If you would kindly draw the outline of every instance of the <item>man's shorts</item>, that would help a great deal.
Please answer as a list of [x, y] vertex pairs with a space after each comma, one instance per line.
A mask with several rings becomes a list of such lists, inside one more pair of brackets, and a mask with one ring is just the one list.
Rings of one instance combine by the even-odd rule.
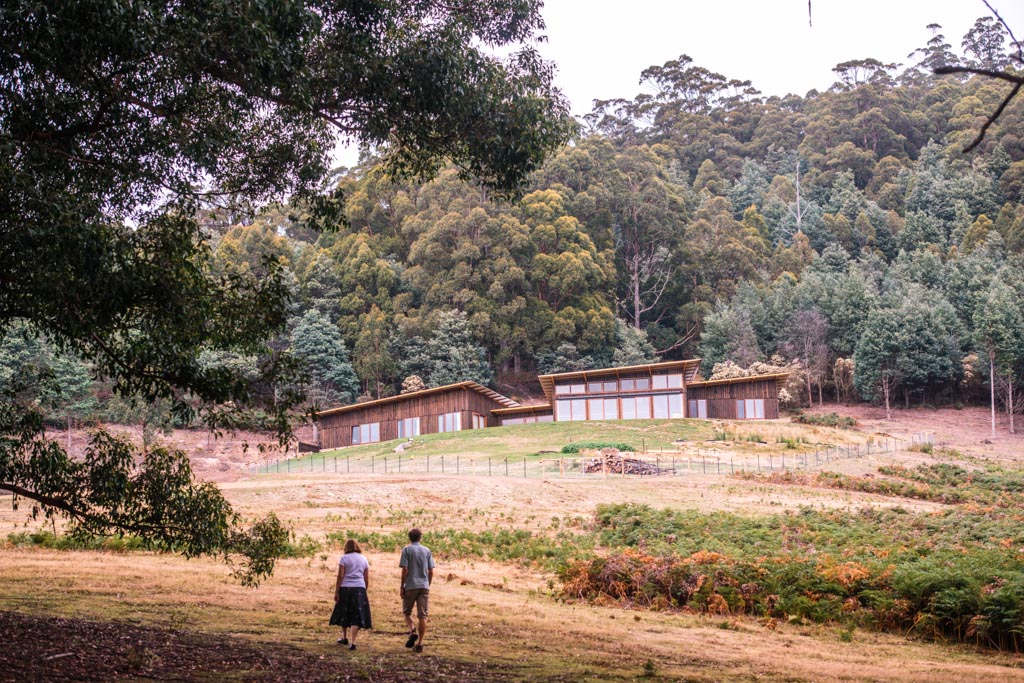
[[406, 589], [402, 598], [403, 614], [411, 617], [413, 605], [415, 604], [417, 611], [417, 617], [421, 619], [428, 617], [428, 611], [429, 589]]

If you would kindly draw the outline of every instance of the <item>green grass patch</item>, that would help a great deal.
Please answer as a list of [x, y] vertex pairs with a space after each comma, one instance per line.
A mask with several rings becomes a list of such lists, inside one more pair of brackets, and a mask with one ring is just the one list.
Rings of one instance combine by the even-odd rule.
[[[598, 506], [593, 528], [600, 553], [568, 562], [559, 568], [563, 596], [655, 609], [687, 608], [713, 615], [745, 614], [794, 621], [805, 620], [870, 628], [973, 643], [1000, 649], [1024, 650], [1024, 525], [1024, 471], [993, 467], [970, 471], [948, 463], [913, 468], [881, 468], [888, 478], [857, 478], [831, 473], [820, 474], [840, 487], [958, 502], [944, 511], [915, 514], [900, 508], [825, 511], [805, 508], [798, 512], [755, 518], [724, 512], [708, 513], [653, 508], [635, 503]], [[808, 477], [813, 475], [786, 472], [777, 476]]]
[[582, 450], [601, 450], [607, 448], [612, 448], [624, 452], [634, 452], [635, 448], [632, 444], [617, 442], [585, 441], [579, 441], [564, 445], [559, 452], [566, 454], [574, 454], [578, 453]]
[[792, 417], [792, 422], [805, 425], [820, 426], [843, 429], [852, 429], [857, 426], [857, 422], [854, 418], [847, 416], [841, 416], [834, 412], [826, 414], [810, 414], [798, 413]]
[[[519, 564], [553, 571], [571, 560], [591, 555], [594, 547], [594, 537], [590, 535], [580, 535], [565, 531], [560, 531], [552, 535], [534, 533], [524, 530], [502, 528], [493, 530], [475, 531], [446, 529], [424, 532], [422, 541], [439, 560], [477, 558]], [[348, 538], [354, 538], [363, 546], [374, 551], [390, 553], [398, 551], [409, 542], [404, 531], [379, 532], [340, 531], [328, 534], [328, 540], [342, 545]]]

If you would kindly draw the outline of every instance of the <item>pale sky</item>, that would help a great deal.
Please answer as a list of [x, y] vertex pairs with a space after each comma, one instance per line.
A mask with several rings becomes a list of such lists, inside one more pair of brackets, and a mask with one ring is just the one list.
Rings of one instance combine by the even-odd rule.
[[[750, 81], [766, 95], [805, 94], [812, 89], [825, 90], [835, 81], [831, 68], [843, 61], [871, 57], [884, 62], [906, 63], [909, 52], [924, 46], [931, 37], [927, 24], [938, 23], [947, 41], [959, 55], [962, 37], [978, 17], [990, 14], [982, 0], [812, 0], [813, 26], [808, 26], [807, 0], [545, 0], [544, 15], [548, 42], [538, 48], [545, 57], [558, 65], [556, 82], [570, 100], [574, 115], [589, 113], [593, 99], [631, 98], [640, 92], [639, 75], [644, 68], [688, 54], [697, 65], [731, 78]], [[1020, 39], [1024, 39], [1024, 0], [990, 0]]]
[[[823, 92], [836, 80], [831, 68], [840, 62], [871, 57], [886, 63], [908, 63], [907, 54], [926, 45], [932, 34], [925, 26], [936, 22], [955, 53], [961, 54], [961, 39], [977, 18], [991, 13], [981, 0], [812, 0], [812, 26], [808, 25], [807, 0], [546, 0], [542, 13], [545, 20], [547, 41], [538, 47], [543, 56], [556, 64], [556, 83], [570, 100], [573, 114], [581, 116], [591, 111], [593, 99], [632, 98], [640, 92], [639, 75], [647, 66], [663, 64], [687, 53], [697, 65], [731, 78], [749, 81], [765, 95], [805, 94], [813, 88]], [[1018, 37], [1024, 41], [1024, 0], [989, 0]], [[338, 145], [335, 162], [350, 165], [359, 158], [356, 149]]]

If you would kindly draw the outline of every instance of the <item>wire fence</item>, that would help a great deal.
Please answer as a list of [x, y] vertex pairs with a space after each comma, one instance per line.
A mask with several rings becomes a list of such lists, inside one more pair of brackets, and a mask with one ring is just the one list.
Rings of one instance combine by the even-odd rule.
[[253, 474], [277, 474], [328, 473], [348, 475], [413, 475], [494, 476], [541, 479], [721, 475], [743, 472], [768, 472], [817, 468], [836, 461], [867, 457], [876, 454], [925, 449], [933, 444], [933, 434], [922, 433], [903, 438], [887, 437], [861, 444], [812, 446], [804, 444], [775, 451], [737, 452], [716, 445], [682, 448], [674, 451], [626, 452], [610, 457], [587, 453], [567, 455], [546, 454], [514, 457], [450, 455], [421, 455], [406, 452], [354, 457], [342, 451], [306, 454], [302, 457], [270, 459], [249, 469]]

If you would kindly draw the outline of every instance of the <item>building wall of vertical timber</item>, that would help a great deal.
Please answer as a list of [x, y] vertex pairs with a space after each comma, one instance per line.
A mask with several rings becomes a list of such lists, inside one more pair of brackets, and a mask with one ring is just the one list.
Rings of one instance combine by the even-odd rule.
[[[498, 425], [498, 420], [490, 414], [493, 409], [505, 407], [504, 404], [465, 386], [453, 386], [349, 406], [333, 411], [326, 411], [319, 416], [321, 448], [330, 449], [353, 445], [353, 427], [377, 424], [376, 431], [368, 430], [371, 438], [358, 440], [357, 444], [384, 441], [446, 431], [456, 431]], [[411, 422], [406, 422], [407, 432], [399, 434], [400, 424], [404, 421], [418, 421], [414, 429]], [[459, 415], [457, 419], [449, 417], [445, 424], [446, 416]]]

